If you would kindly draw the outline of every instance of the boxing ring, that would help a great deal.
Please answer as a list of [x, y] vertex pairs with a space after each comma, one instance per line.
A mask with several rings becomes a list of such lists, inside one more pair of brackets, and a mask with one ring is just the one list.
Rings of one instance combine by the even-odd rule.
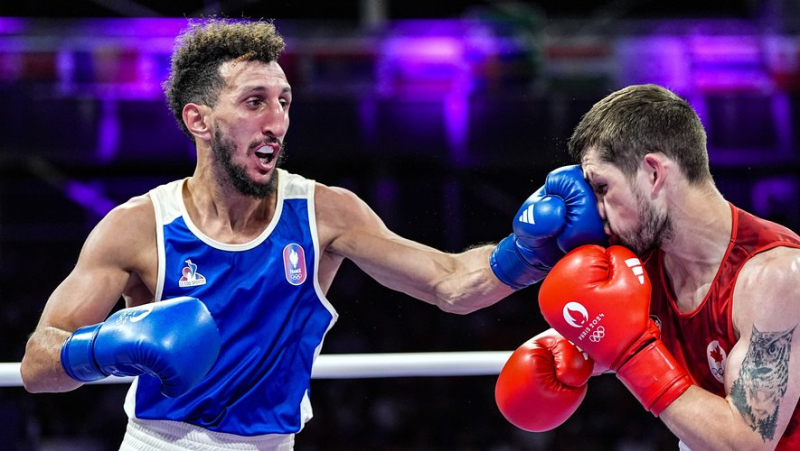
[[[362, 354], [323, 354], [317, 358], [312, 371], [312, 378], [321, 379], [370, 378], [429, 376], [468, 376], [497, 375], [511, 355], [513, 351], [475, 351], [471, 352], [386, 353]], [[20, 363], [0, 363], [0, 387], [9, 387], [22, 386], [20, 371]], [[113, 376], [90, 384], [131, 383], [134, 377], [117, 377]]]

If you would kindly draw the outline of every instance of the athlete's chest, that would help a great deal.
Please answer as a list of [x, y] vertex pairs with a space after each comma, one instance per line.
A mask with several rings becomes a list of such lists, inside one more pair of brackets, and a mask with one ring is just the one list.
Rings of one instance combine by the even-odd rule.
[[708, 297], [711, 287], [711, 282], [705, 282], [697, 286], [682, 286], [673, 290], [676, 305], [680, 313], [688, 313], [696, 311], [704, 302]]

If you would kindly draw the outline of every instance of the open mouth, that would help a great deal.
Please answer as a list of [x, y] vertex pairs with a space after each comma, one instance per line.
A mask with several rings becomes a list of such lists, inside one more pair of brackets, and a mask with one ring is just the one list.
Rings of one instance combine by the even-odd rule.
[[276, 155], [275, 149], [270, 146], [265, 145], [256, 149], [255, 153], [256, 157], [260, 159], [261, 163], [265, 165], [269, 165], [274, 159]]

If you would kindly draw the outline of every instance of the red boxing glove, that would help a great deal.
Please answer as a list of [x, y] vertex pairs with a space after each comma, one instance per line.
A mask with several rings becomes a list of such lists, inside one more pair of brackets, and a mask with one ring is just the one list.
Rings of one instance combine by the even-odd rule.
[[612, 246], [608, 249], [594, 245], [587, 245], [574, 250], [559, 261], [542, 284], [539, 294], [540, 307], [544, 317], [552, 327], [586, 351], [598, 365], [614, 370], [618, 377], [644, 406], [656, 416], [691, 386], [691, 379], [666, 348], [660, 338], [660, 331], [649, 316], [651, 288], [649, 280], [638, 258], [629, 250], [620, 246]]
[[592, 374], [594, 362], [582, 351], [551, 328], [527, 341], [514, 352], [504, 366], [497, 380], [495, 392], [496, 402], [500, 411], [509, 422], [522, 429], [534, 432], [548, 431], [557, 427], [566, 421], [574, 412], [585, 397], [587, 389], [586, 383]]

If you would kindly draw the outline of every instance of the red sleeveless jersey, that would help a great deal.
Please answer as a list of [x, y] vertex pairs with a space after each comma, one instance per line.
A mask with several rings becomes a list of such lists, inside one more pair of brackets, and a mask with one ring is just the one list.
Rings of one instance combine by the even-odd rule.
[[[643, 261], [652, 283], [651, 313], [661, 322], [662, 340], [678, 361], [689, 373], [697, 385], [710, 392], [722, 397], [726, 396], [723, 383], [724, 369], [728, 353], [736, 342], [732, 317], [733, 291], [739, 271], [750, 258], [760, 253], [779, 246], [800, 248], [800, 237], [789, 229], [772, 222], [754, 216], [732, 205], [732, 234], [729, 246], [714, 280], [705, 298], [695, 311], [683, 313], [679, 312], [672, 289], [665, 274], [663, 263], [663, 252], [659, 249], [644, 256]], [[797, 405], [791, 420], [776, 449], [800, 449], [800, 409]]]

